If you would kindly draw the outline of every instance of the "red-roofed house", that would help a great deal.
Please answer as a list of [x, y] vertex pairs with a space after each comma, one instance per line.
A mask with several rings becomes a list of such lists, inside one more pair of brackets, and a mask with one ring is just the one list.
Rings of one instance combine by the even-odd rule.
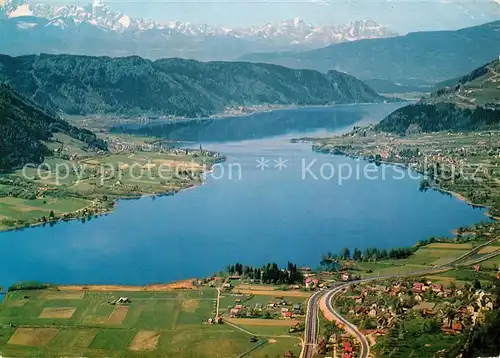
[[414, 283], [412, 288], [412, 292], [417, 293], [421, 293], [423, 290], [423, 283], [417, 283], [419, 282], [415, 283]]
[[453, 330], [457, 332], [461, 332], [463, 331], [463, 327], [462, 323], [458, 322], [453, 322], [452, 327]]
[[436, 293], [438, 292], [442, 292], [443, 290], [443, 286], [439, 284], [432, 284], [431, 287], [432, 291]]
[[344, 342], [343, 351], [342, 357], [345, 358], [351, 358], [353, 350], [351, 345], [350, 342]]

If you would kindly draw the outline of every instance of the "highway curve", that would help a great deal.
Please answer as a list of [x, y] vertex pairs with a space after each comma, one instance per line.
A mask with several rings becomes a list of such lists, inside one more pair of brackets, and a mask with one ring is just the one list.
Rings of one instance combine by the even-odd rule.
[[[378, 277], [371, 278], [344, 283], [329, 290], [321, 290], [314, 293], [308, 301], [307, 312], [305, 326], [305, 336], [303, 349], [301, 355], [302, 358], [311, 358], [314, 356], [318, 330], [317, 314], [319, 301], [324, 297], [327, 309], [331, 315], [344, 324], [348, 332], [355, 336], [361, 344], [361, 351], [359, 357], [364, 358], [368, 358], [370, 353], [370, 346], [368, 341], [364, 335], [354, 325], [350, 323], [337, 312], [335, 310], [332, 304], [332, 300], [335, 295], [352, 284], [366, 283], [380, 280], [384, 280], [412, 276], [420, 276], [439, 273], [451, 270], [455, 264], [470, 255], [477, 252], [480, 248], [484, 247], [499, 239], [500, 237], [496, 238], [471, 250], [467, 253], [452, 261], [445, 265], [439, 266], [416, 272]], [[471, 260], [466, 262], [467, 265], [476, 264], [491, 258], [500, 254], [500, 249], [494, 252], [477, 259]]]

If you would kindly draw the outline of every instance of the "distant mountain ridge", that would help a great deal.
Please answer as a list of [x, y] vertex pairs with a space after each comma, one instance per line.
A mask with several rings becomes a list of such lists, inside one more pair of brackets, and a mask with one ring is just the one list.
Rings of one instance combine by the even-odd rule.
[[244, 28], [228, 28], [177, 21], [167, 21], [161, 22], [138, 18], [113, 11], [100, 0], [96, 0], [90, 5], [72, 5], [56, 6], [45, 3], [29, 3], [25, 0], [5, 0], [3, 7], [4, 18], [0, 22], [0, 31], [4, 34], [4, 41], [0, 45], [0, 52], [11, 55], [20, 55], [38, 53], [63, 53], [89, 55], [125, 56], [136, 55], [152, 59], [171, 57], [192, 58], [200, 60], [231, 60], [246, 53], [260, 51], [319, 48], [333, 43], [391, 36], [397, 36], [395, 32], [370, 20], [354, 21], [344, 25], [334, 26], [314, 26], [299, 18], [283, 21], [277, 24], [268, 24]]
[[392, 113], [377, 125], [378, 130], [389, 132], [395, 132], [399, 134], [409, 134], [417, 132], [428, 132], [448, 130], [455, 131], [462, 131], [479, 130], [489, 128], [497, 128], [500, 124], [500, 61], [496, 60], [474, 70], [469, 74], [449, 83], [449, 85], [423, 98], [416, 104], [401, 108]]
[[136, 57], [117, 58], [61, 55], [50, 55], [11, 57], [0, 54], [0, 80], [45, 107], [71, 114], [91, 114], [148, 115], [163, 116], [204, 117], [221, 112], [228, 107], [267, 104], [324, 105], [338, 103], [382, 102], [386, 100], [362, 82], [351, 76], [333, 71], [324, 74], [311, 70], [295, 70], [275, 65], [232, 62], [214, 62], [204, 63], [192, 60], [170, 59], [152, 61]]
[[401, 82], [418, 80], [429, 83], [434, 83], [454, 78], [466, 73], [498, 56], [500, 37], [500, 20], [478, 26], [452, 31], [417, 32], [402, 36], [370, 40], [363, 40], [333, 45], [320, 49], [297, 53], [288, 52], [251, 54], [239, 58], [242, 60], [255, 62], [272, 63], [294, 68], [307, 68], [322, 71], [327, 71], [331, 69], [351, 74], [361, 79], [380, 79]]

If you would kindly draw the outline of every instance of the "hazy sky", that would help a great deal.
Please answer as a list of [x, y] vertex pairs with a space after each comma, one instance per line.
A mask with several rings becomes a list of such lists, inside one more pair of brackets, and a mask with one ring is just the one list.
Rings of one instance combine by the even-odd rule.
[[[309, 22], [320, 25], [345, 23], [353, 20], [370, 19], [392, 28], [401, 33], [412, 31], [436, 29], [455, 29], [500, 19], [500, 0], [432, 0], [428, 1], [410, 0], [307, 0], [274, 0], [270, 1], [258, 0], [151, 0], [144, 1], [134, 0], [105, 0], [106, 4], [115, 9], [137, 17], [143, 17], [161, 20], [178, 20], [232, 27], [241, 27], [279, 21], [288, 18], [300, 17]], [[92, 0], [67, 0], [84, 4]]]

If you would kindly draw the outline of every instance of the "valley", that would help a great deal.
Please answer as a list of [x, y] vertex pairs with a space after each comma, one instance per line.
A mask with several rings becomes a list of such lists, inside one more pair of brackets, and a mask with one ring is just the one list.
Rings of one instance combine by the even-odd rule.
[[[200, 357], [324, 358], [417, 357], [454, 358], [498, 355], [500, 314], [500, 63], [497, 59], [500, 23], [490, 12], [497, 3], [427, 2], [424, 14], [421, 3], [261, 2], [206, 2], [193, 4], [116, 2], [109, 6], [102, 0], [66, 4], [2, 0], [0, 8], [0, 357]], [[183, 7], [194, 21], [171, 21]], [[298, 8], [320, 25], [306, 22], [293, 13]], [[357, 20], [362, 13], [378, 20]], [[224, 19], [216, 8], [224, 5]]]

